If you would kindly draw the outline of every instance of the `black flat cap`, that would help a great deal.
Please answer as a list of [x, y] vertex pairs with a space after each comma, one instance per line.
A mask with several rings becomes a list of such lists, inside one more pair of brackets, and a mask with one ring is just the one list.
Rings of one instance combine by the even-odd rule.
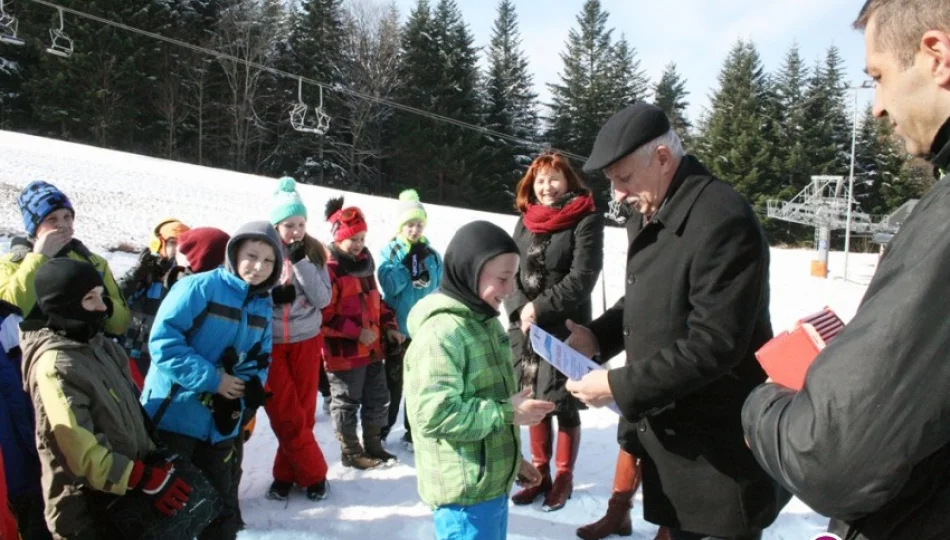
[[657, 106], [642, 102], [638, 102], [623, 109], [611, 117], [600, 130], [597, 136], [590, 156], [583, 168], [583, 172], [594, 172], [604, 169], [647, 143], [668, 132], [671, 128], [669, 120], [664, 111]]

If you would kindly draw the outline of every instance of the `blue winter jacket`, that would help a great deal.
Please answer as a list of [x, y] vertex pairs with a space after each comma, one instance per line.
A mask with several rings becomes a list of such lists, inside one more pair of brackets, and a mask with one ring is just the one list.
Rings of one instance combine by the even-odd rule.
[[[244, 355], [260, 342], [262, 351], [269, 355], [272, 348], [272, 301], [269, 293], [279, 277], [282, 265], [282, 257], [276, 230], [266, 222], [254, 222], [261, 229], [265, 223], [273, 232], [273, 238], [242, 229], [229, 241], [227, 267], [187, 277], [176, 283], [161, 304], [152, 327], [149, 343], [152, 365], [146, 377], [142, 397], [144, 407], [160, 429], [215, 443], [237, 436], [244, 419], [240, 419], [232, 433], [219, 433], [215, 425], [210, 408], [211, 398], [217, 391], [223, 371], [221, 357], [228, 347], [233, 346], [241, 359], [235, 369], [235, 375], [246, 381], [257, 375], [265, 383], [268, 369], [258, 369], [256, 364], [244, 361]], [[253, 289], [235, 273], [237, 244], [251, 236], [254, 240], [265, 240], [272, 244], [276, 253], [275, 269], [267, 280]], [[244, 412], [244, 404], [241, 398], [242, 416]]]
[[0, 301], [0, 444], [4, 457], [4, 467], [9, 497], [13, 499], [23, 495], [41, 492], [41, 474], [40, 463], [35, 441], [35, 422], [32, 402], [25, 390], [22, 378], [18, 328], [18, 324], [21, 319], [18, 309], [10, 304]]
[[[395, 311], [400, 332], [408, 337], [407, 320], [409, 312], [418, 301], [437, 290], [441, 283], [443, 272], [443, 262], [440, 254], [429, 245], [430, 254], [425, 260], [425, 264], [430, 276], [428, 285], [418, 289], [412, 284], [409, 269], [401, 262], [409, 252], [410, 244], [402, 235], [398, 235], [381, 250], [381, 263], [378, 270], [378, 279], [383, 295], [383, 300]], [[427, 239], [423, 236], [418, 242], [428, 243]]]

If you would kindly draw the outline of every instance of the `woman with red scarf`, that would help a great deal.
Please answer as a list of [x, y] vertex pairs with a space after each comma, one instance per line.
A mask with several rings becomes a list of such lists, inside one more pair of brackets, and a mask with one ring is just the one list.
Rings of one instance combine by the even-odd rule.
[[[573, 471], [580, 441], [580, 404], [565, 388], [566, 378], [534, 353], [525, 334], [532, 323], [562, 340], [571, 334], [567, 327], [567, 320], [584, 325], [593, 317], [591, 296], [603, 264], [604, 217], [596, 211], [592, 196], [565, 156], [554, 153], [545, 153], [535, 159], [516, 189], [516, 207], [522, 215], [512, 235], [520, 248], [521, 258], [515, 293], [504, 303], [510, 322], [509, 331], [516, 371], [522, 389], [531, 388], [536, 399], [554, 402], [557, 409], [542, 422], [530, 428], [531, 463], [541, 471], [543, 479], [541, 485], [520, 490], [511, 499], [517, 505], [531, 504], [543, 494], [545, 512], [563, 508], [573, 491]], [[557, 475], [552, 482], [550, 464], [553, 454]], [[555, 416], [558, 430], [555, 453], [553, 426]]]

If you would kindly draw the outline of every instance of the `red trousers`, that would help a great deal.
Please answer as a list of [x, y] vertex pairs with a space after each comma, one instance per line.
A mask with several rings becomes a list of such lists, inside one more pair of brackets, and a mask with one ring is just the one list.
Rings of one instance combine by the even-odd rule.
[[319, 335], [305, 341], [289, 344], [274, 344], [266, 387], [273, 395], [264, 406], [279, 444], [273, 467], [273, 476], [276, 481], [293, 482], [302, 487], [306, 487], [326, 479], [328, 467], [314, 434], [317, 393], [319, 381], [319, 363], [322, 359], [323, 337]]
[[8, 500], [2, 453], [0, 451], [0, 540], [15, 540], [19, 538], [19, 534], [16, 521], [10, 509]]

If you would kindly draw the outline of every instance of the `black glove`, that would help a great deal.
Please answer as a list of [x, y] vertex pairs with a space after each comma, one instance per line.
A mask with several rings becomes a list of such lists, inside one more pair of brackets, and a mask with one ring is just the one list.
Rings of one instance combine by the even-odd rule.
[[265, 391], [264, 387], [259, 377], [252, 377], [245, 385], [245, 393], [244, 395], [245, 407], [249, 409], [256, 409], [264, 406], [266, 400], [274, 394]]
[[302, 240], [290, 243], [287, 247], [288, 255], [293, 265], [302, 260], [306, 257], [306, 251], [304, 242]]
[[402, 264], [409, 270], [410, 278], [413, 282], [419, 281], [425, 274], [425, 281], [428, 282], [428, 272], [424, 262], [430, 253], [428, 246], [422, 242], [417, 242], [411, 245], [409, 252], [402, 260]]
[[280, 305], [292, 303], [296, 298], [296, 290], [294, 285], [290, 284], [286, 285], [281, 285], [272, 289], [271, 296], [275, 305]]
[[233, 432], [238, 425], [238, 422], [241, 416], [241, 403], [240, 399], [229, 399], [217, 393], [212, 396], [212, 413], [215, 425], [221, 435], [227, 435]]
[[181, 278], [191, 274], [190, 270], [184, 267], [180, 266], [175, 266], [168, 271], [165, 275], [164, 280], [164, 284], [166, 289], [170, 289], [172, 285], [173, 285]]
[[222, 366], [227, 374], [234, 376], [234, 369], [239, 360], [239, 357], [236, 350], [233, 346], [229, 346], [222, 354], [220, 359]]
[[242, 367], [249, 364], [254, 366], [253, 367], [258, 371], [268, 368], [270, 364], [270, 360], [271, 356], [269, 352], [262, 352], [262, 346], [260, 342], [258, 342], [246, 353], [241, 363]]

